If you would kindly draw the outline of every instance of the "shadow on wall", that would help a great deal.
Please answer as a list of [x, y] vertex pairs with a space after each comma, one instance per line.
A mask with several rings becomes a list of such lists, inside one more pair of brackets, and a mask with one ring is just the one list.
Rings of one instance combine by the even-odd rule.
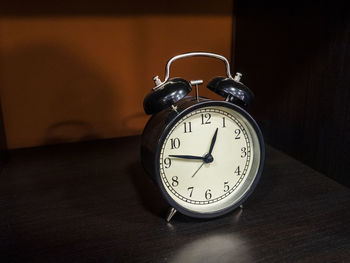
[[72, 138], [72, 134], [79, 134], [78, 141], [91, 140], [98, 139], [99, 137], [95, 131], [93, 126], [89, 123], [78, 120], [72, 120], [68, 121], [64, 121], [51, 125], [47, 130], [46, 134], [46, 138], [43, 144], [56, 144], [68, 142], [76, 139], [77, 138]]
[[157, 0], [143, 1], [138, 1], [136, 5], [134, 2], [120, 1], [100, 0], [97, 5], [95, 1], [84, 1], [72, 0], [67, 3], [59, 2], [53, 4], [47, 1], [37, 0], [33, 2], [35, 3], [23, 1], [20, 6], [13, 1], [3, 1], [0, 11], [0, 15], [30, 16], [37, 15], [88, 15], [118, 15], [143, 14], [211, 14], [216, 15], [227, 14], [231, 14], [231, 10], [226, 7], [231, 5], [232, 0], [221, 0], [220, 4], [211, 4], [203, 3], [199, 4], [195, 1], [193, 2], [184, 0], [172, 1], [161, 1]]
[[111, 114], [120, 112], [119, 96], [115, 93], [118, 89], [107, 82], [99, 72], [99, 68], [90, 61], [85, 61], [70, 52], [67, 48], [40, 44], [42, 45], [28, 46], [10, 52], [1, 58], [2, 62], [1, 72], [3, 76], [1, 88], [1, 92], [5, 125], [9, 148], [26, 147], [36, 145], [59, 143], [110, 137], [117, 133], [122, 128], [117, 126], [118, 121]]

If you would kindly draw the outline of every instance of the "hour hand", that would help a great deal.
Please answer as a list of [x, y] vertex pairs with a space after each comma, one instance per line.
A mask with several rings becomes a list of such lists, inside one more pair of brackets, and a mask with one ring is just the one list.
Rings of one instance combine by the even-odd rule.
[[199, 160], [204, 160], [204, 157], [199, 156], [187, 155], [169, 155], [169, 157], [181, 158], [184, 159]]
[[218, 128], [217, 128], [212, 138], [210, 147], [209, 152], [209, 154], [211, 154], [213, 150], [213, 148], [215, 144], [217, 136], [218, 130]]

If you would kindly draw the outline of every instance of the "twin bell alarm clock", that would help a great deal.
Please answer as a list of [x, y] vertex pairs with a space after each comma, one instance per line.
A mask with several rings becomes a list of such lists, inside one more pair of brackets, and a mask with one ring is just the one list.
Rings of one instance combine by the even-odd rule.
[[[240, 82], [242, 74], [238, 73], [232, 77], [228, 60], [219, 54], [201, 52], [193, 52], [175, 56], [167, 62], [164, 82], [157, 77], [154, 78], [155, 86], [145, 98], [143, 104], [146, 114], [152, 115], [144, 129], [141, 141], [141, 162], [146, 172], [160, 188], [160, 192], [170, 205], [169, 213], [166, 218], [169, 222], [176, 211], [191, 217], [202, 218], [213, 218], [226, 214], [242, 205], [256, 187], [262, 172], [265, 152], [263, 136], [256, 122], [246, 110], [253, 100], [254, 96], [250, 89]], [[213, 92], [221, 96], [224, 100], [216, 100], [200, 97], [198, 93], [198, 86], [204, 82], [200, 80], [189, 81], [179, 77], [170, 78], [170, 66], [175, 60], [199, 56], [208, 57], [224, 61], [226, 68], [226, 77], [216, 77], [208, 83], [207, 88]], [[195, 86], [195, 96], [187, 96]]]

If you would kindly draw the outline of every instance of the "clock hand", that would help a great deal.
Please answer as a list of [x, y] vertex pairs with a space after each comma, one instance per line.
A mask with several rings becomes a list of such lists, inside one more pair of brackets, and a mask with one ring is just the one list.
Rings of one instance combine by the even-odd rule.
[[209, 152], [208, 154], [211, 155], [212, 151], [216, 141], [217, 136], [218, 128], [217, 128], [212, 138], [210, 147]]
[[169, 157], [173, 157], [185, 159], [200, 160], [204, 160], [204, 157], [199, 156], [185, 155], [169, 155]]
[[195, 172], [192, 176], [193, 178], [196, 174], [201, 168], [204, 164], [206, 162], [203, 162], [200, 166]]
[[169, 155], [169, 157], [173, 157], [187, 159], [202, 160], [203, 162], [195, 172], [192, 176], [193, 178], [202, 167], [205, 163], [209, 163], [213, 161], [213, 156], [212, 158], [211, 153], [215, 144], [217, 136], [218, 128], [217, 128], [215, 132], [211, 141], [210, 150], [209, 148], [209, 153], [204, 156], [204, 157], [188, 155]]

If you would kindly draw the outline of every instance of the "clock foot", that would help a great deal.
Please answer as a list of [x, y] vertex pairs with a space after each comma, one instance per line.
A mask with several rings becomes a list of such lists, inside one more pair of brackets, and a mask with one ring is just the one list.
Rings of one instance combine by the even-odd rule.
[[243, 209], [243, 205], [242, 203], [239, 207], [239, 208]]
[[175, 208], [171, 207], [168, 212], [166, 219], [167, 222], [170, 222], [171, 218], [174, 216], [177, 211]]

